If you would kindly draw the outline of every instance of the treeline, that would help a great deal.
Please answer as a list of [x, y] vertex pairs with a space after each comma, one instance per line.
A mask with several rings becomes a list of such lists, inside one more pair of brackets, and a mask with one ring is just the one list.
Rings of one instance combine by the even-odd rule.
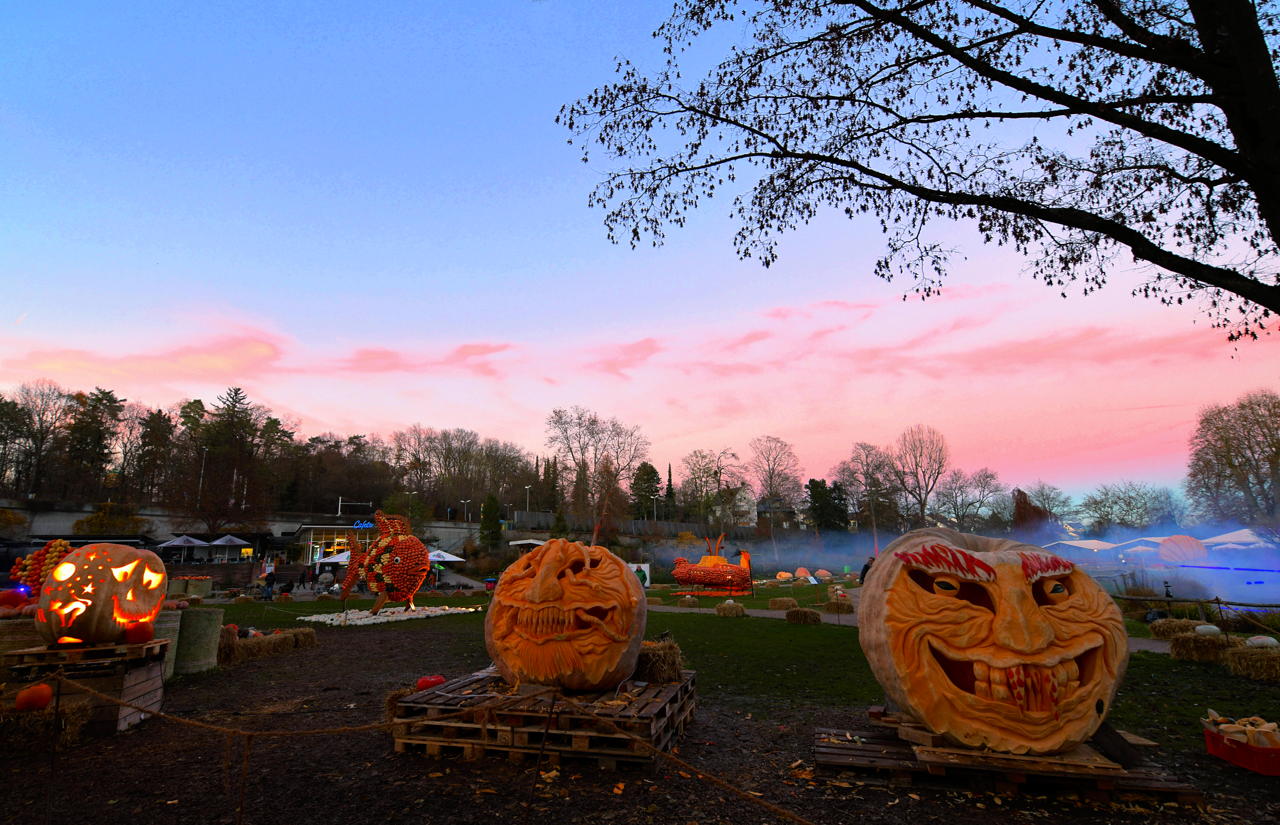
[[[1014, 512], [1010, 486], [989, 468], [956, 468], [943, 434], [925, 425], [912, 426], [888, 446], [860, 442], [823, 478], [805, 478], [791, 444], [771, 435], [752, 439], [743, 455], [731, 447], [697, 449], [661, 470], [648, 460], [651, 444], [639, 428], [579, 407], [552, 410], [546, 421], [545, 456], [465, 429], [438, 430], [416, 424], [389, 436], [325, 434], [304, 438], [289, 424], [233, 386], [209, 405], [196, 398], [162, 410], [128, 402], [110, 390], [68, 391], [49, 381], [34, 381], [0, 397], [0, 497], [21, 500], [30, 511], [64, 504], [109, 503], [91, 524], [97, 532], [134, 532], [136, 509], [154, 504], [174, 510], [203, 532], [256, 528], [272, 512], [336, 513], [339, 498], [408, 514], [417, 519], [483, 519], [491, 525], [521, 508], [550, 512], [582, 522], [599, 523], [605, 541], [625, 518], [699, 522], [716, 528], [755, 523], [762, 532], [790, 528], [900, 532], [921, 525], [947, 524], [965, 531], [999, 534], [1012, 528]], [[1184, 494], [1128, 480], [1101, 486], [1078, 502], [1047, 482], [1021, 483], [1031, 502], [1059, 521], [1082, 521], [1099, 536], [1117, 528], [1173, 528], [1195, 519], [1275, 526], [1280, 482], [1280, 396], [1266, 390], [1202, 411], [1194, 438]]]

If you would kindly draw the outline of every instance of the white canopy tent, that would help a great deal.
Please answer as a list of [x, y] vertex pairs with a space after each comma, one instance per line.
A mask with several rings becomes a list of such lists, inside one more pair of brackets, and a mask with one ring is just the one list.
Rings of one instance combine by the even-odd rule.
[[167, 549], [172, 548], [181, 548], [181, 554], [179, 563], [185, 563], [188, 549], [199, 547], [208, 547], [209, 543], [189, 536], [184, 534], [161, 544], [157, 548]]
[[[218, 546], [220, 549], [220, 558], [231, 558], [223, 548], [238, 547], [236, 548], [251, 547], [250, 543], [232, 535], [227, 534], [209, 544], [212, 546]], [[239, 556], [238, 550], [235, 557]]]
[[429, 560], [433, 562], [459, 562], [464, 561], [466, 559], [441, 550], [432, 550], [429, 554]]

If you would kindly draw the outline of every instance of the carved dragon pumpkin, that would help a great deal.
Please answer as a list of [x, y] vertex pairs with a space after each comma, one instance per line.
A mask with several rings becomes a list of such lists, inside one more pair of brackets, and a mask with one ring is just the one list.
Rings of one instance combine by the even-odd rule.
[[870, 570], [859, 603], [860, 641], [875, 675], [893, 703], [931, 730], [961, 744], [1014, 753], [1050, 753], [1068, 749], [1091, 737], [1109, 710], [1127, 659], [1127, 641], [1122, 616], [1114, 603], [1093, 579], [1067, 561], [1033, 545], [936, 529], [911, 531], [885, 549]]
[[634, 673], [646, 623], [647, 603], [640, 582], [622, 560], [604, 548], [554, 538], [509, 565], [497, 583], [485, 623], [486, 648], [506, 681], [553, 685], [570, 690], [602, 690], [614, 687]]
[[166, 570], [159, 557], [148, 550], [116, 544], [92, 544], [72, 551], [64, 556], [48, 575], [41, 587], [35, 623], [37, 631], [49, 643], [115, 643], [139, 637], [139, 625], [149, 625], [160, 611], [166, 591]]

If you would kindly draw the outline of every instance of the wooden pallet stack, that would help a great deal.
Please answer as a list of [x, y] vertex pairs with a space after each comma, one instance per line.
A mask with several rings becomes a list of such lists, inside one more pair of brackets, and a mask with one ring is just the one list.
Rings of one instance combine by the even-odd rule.
[[625, 682], [617, 689], [604, 692], [562, 694], [538, 685], [510, 686], [492, 667], [400, 699], [393, 732], [396, 752], [422, 752], [429, 756], [460, 755], [466, 759], [477, 759], [491, 753], [502, 753], [514, 762], [536, 754], [552, 765], [567, 757], [593, 760], [605, 769], [615, 769], [619, 763], [650, 763], [656, 758], [652, 749], [668, 750], [684, 730], [696, 705], [695, 672], [684, 670], [681, 682], [659, 683]]
[[61, 688], [66, 701], [86, 701], [91, 708], [91, 717], [85, 728], [86, 732], [106, 735], [125, 730], [149, 717], [150, 713], [123, 706], [75, 690], [75, 685], [82, 685], [119, 700], [140, 706], [148, 711], [158, 711], [163, 701], [163, 662], [170, 639], [158, 639], [142, 644], [94, 645], [25, 648], [4, 653], [2, 662], [10, 681], [17, 684], [36, 681], [60, 670], [74, 683]]
[[[848, 769], [885, 774], [893, 784], [912, 784], [920, 779], [945, 778], [966, 787], [1011, 794], [1029, 786], [1054, 787], [1076, 792], [1080, 797], [1102, 802], [1137, 795], [1186, 804], [1203, 804], [1203, 793], [1152, 765], [1123, 766], [1086, 743], [1064, 753], [1047, 756], [1017, 755], [948, 745], [943, 738], [907, 720], [901, 720], [875, 706], [867, 711], [874, 727], [867, 730], [815, 729], [814, 755], [817, 766], [833, 769]], [[1156, 744], [1120, 730], [1117, 734], [1131, 747], [1150, 748]]]

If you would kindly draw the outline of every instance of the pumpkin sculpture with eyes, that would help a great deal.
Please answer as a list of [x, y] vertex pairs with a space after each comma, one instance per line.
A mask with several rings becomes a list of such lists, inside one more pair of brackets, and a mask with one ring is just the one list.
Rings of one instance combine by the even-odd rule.
[[605, 548], [554, 538], [519, 558], [501, 574], [485, 622], [486, 648], [504, 678], [511, 683], [529, 682], [581, 691], [611, 689], [630, 677], [635, 669], [646, 624], [647, 602], [638, 580], [624, 562]]
[[1092, 578], [1072, 564], [1036, 546], [937, 529], [911, 531], [887, 547], [874, 564], [861, 591], [859, 610], [860, 640], [874, 674], [893, 702], [929, 729], [957, 743], [1013, 753], [1050, 753], [1067, 750], [1091, 737], [1109, 709], [1127, 661], [1127, 640], [1123, 620], [1114, 602]]
[[148, 637], [153, 621], [161, 609], [166, 590], [166, 569], [159, 557], [148, 550], [116, 544], [90, 544], [66, 554], [48, 575], [41, 587], [35, 623], [38, 632], [47, 643], [112, 643]]

